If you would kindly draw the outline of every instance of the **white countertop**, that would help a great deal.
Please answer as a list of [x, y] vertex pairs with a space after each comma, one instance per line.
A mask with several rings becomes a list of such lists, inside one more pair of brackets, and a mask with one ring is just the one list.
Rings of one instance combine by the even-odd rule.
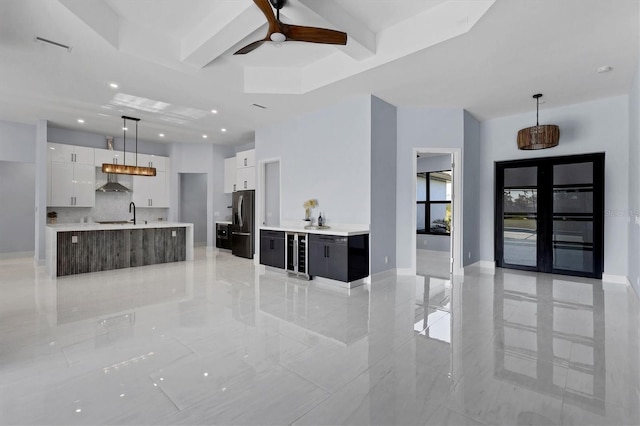
[[281, 231], [288, 232], [296, 232], [314, 234], [316, 234], [346, 236], [362, 235], [369, 234], [369, 228], [365, 225], [336, 225], [335, 227], [331, 226], [326, 229], [307, 229], [300, 226], [261, 226], [260, 229], [263, 230]]
[[135, 226], [133, 223], [119, 224], [80, 223], [72, 223], [50, 224], [46, 226], [56, 232], [79, 231], [110, 230], [139, 229], [158, 228], [181, 227], [192, 227], [194, 224], [188, 223], [170, 222], [166, 221], [150, 222], [145, 225], [144, 220], [142, 223], [138, 222]]

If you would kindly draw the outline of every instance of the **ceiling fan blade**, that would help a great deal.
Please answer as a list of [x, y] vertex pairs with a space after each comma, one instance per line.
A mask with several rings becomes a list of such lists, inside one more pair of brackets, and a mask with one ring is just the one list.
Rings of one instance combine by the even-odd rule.
[[269, 35], [274, 32], [277, 32], [279, 29], [279, 24], [271, 6], [269, 3], [269, 0], [253, 0], [256, 5], [258, 6], [265, 16], [268, 22], [269, 26]]
[[329, 29], [294, 25], [290, 25], [279, 23], [282, 31], [288, 40], [328, 44], [347, 45], [347, 34], [343, 32]]
[[253, 42], [234, 53], [234, 55], [237, 55], [246, 54], [256, 49], [263, 43], [268, 40], [264, 39]]

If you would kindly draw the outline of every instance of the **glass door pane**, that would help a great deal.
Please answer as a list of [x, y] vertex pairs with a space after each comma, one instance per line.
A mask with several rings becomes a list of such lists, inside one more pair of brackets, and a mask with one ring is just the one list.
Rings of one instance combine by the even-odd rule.
[[552, 235], [553, 269], [589, 273], [594, 272], [594, 214], [593, 210], [594, 198], [593, 161], [583, 163], [563, 164], [553, 165], [553, 227]]
[[518, 266], [537, 267], [538, 210], [537, 167], [521, 167], [519, 168], [505, 168], [504, 173], [503, 204], [503, 261], [508, 264]]

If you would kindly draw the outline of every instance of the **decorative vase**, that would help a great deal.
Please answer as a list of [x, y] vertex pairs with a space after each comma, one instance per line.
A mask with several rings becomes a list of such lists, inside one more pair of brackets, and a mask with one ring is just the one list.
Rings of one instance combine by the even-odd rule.
[[308, 226], [311, 226], [312, 224], [312, 220], [310, 219], [304, 219], [302, 222], [302, 227], [304, 228]]

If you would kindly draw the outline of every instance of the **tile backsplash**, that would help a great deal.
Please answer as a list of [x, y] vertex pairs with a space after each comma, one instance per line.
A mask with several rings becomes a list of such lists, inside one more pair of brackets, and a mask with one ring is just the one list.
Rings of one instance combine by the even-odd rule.
[[[47, 207], [47, 213], [54, 211], [57, 212], [57, 223], [78, 223], [89, 220], [97, 221], [116, 220], [128, 220], [132, 219], [133, 215], [129, 213], [129, 204], [131, 200], [132, 193], [110, 193], [96, 192], [95, 201], [95, 206], [92, 208], [70, 207]], [[159, 220], [168, 220], [168, 208], [145, 208], [136, 206], [136, 218], [139, 223], [142, 221], [155, 222]], [[132, 186], [132, 177], [127, 175], [119, 175], [117, 181], [130, 189]], [[107, 179], [99, 180], [96, 182], [99, 188]]]

